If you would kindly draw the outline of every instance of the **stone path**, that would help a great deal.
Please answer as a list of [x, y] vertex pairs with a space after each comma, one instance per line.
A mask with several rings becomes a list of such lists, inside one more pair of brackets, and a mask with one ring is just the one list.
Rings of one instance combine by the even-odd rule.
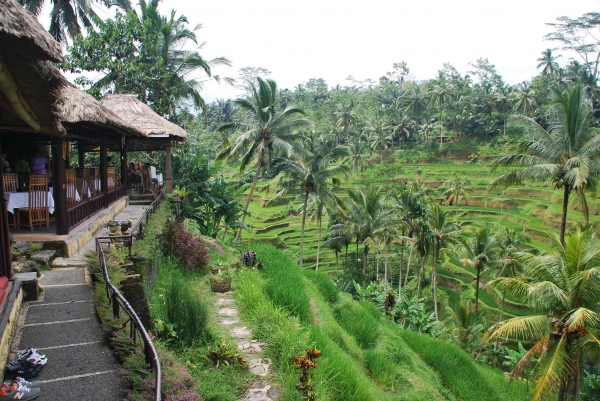
[[20, 325], [21, 334], [15, 338], [10, 359], [15, 360], [16, 349], [36, 348], [40, 354], [45, 354], [49, 362], [35, 379], [43, 382], [41, 396], [35, 400], [59, 401], [66, 400], [119, 400], [123, 398], [124, 381], [118, 371], [118, 365], [111, 350], [102, 343], [100, 328], [95, 315], [92, 289], [87, 281], [84, 268], [67, 268], [46, 271], [39, 281], [44, 290], [40, 300], [24, 304]]
[[233, 299], [232, 292], [217, 293], [217, 299], [214, 305], [218, 308], [217, 312], [221, 319], [219, 324], [228, 331], [230, 336], [236, 343], [239, 351], [242, 352], [247, 361], [250, 372], [257, 376], [257, 380], [251, 385], [246, 394], [240, 401], [274, 401], [280, 396], [281, 390], [270, 385], [266, 379], [271, 370], [272, 361], [268, 358], [264, 357], [263, 350], [264, 344], [252, 339], [252, 334], [250, 329], [242, 324], [238, 316], [238, 310], [235, 306], [235, 300]]
[[[107, 401], [120, 400], [124, 398], [125, 382], [118, 371], [119, 365], [110, 349], [102, 343], [101, 330], [96, 317], [91, 287], [86, 277], [86, 252], [95, 252], [95, 241], [92, 240], [71, 258], [57, 258], [52, 262], [53, 270], [45, 272], [39, 280], [40, 285], [44, 288], [40, 300], [23, 304], [18, 330], [11, 351], [11, 360], [16, 359], [16, 350], [33, 347], [48, 357], [48, 362], [36, 380], [43, 381], [42, 394], [35, 400], [58, 401], [66, 400]], [[131, 219], [134, 223], [140, 218], [147, 207], [140, 205], [129, 205], [114, 218], [120, 221]], [[107, 236], [109, 230], [105, 228], [98, 235]]]

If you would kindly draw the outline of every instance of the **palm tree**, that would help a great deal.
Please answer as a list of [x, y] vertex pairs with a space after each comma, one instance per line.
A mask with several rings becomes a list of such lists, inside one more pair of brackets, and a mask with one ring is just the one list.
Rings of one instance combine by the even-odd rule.
[[497, 243], [496, 239], [493, 235], [488, 227], [483, 227], [475, 230], [471, 238], [461, 238], [463, 257], [460, 262], [467, 267], [474, 268], [476, 272], [475, 314], [479, 309], [479, 292], [481, 275], [488, 265], [495, 263], [496, 259]]
[[404, 106], [406, 111], [410, 112], [410, 114], [418, 120], [422, 113], [426, 111], [427, 107], [426, 97], [422, 91], [420, 85], [413, 83], [407, 91], [404, 97]]
[[578, 229], [562, 238], [555, 235], [552, 239], [552, 251], [538, 255], [528, 252], [521, 252], [516, 255], [524, 269], [524, 275], [520, 277], [504, 277], [493, 280], [490, 285], [505, 289], [510, 293], [525, 299], [539, 314], [531, 316], [513, 318], [497, 323], [486, 333], [489, 341], [507, 338], [516, 339], [525, 339], [535, 343], [516, 366], [511, 375], [515, 377], [519, 376], [532, 357], [539, 356], [540, 360], [535, 366], [535, 373], [532, 379], [532, 400], [538, 401], [548, 393], [558, 391], [558, 401], [578, 398], [580, 386], [583, 379], [583, 362], [585, 353], [593, 348], [597, 350], [600, 343], [598, 305], [600, 301], [600, 244], [591, 231]]
[[[531, 240], [523, 231], [519, 232], [513, 229], [506, 228], [504, 232], [498, 236], [498, 258], [492, 267], [496, 270], [495, 274], [495, 278], [502, 277], [517, 277], [517, 273], [522, 270], [519, 261], [516, 256], [518, 252], [523, 251], [532, 252], [533, 248], [526, 248], [526, 244]], [[506, 290], [503, 290], [500, 310], [499, 321], [503, 321], [503, 317], [505, 302]]]
[[445, 105], [447, 101], [452, 99], [450, 88], [447, 83], [444, 75], [441, 72], [438, 79], [434, 83], [433, 87], [429, 90], [428, 94], [430, 98], [430, 103], [435, 104], [440, 112], [441, 131], [441, 135], [445, 134], [444, 133], [444, 111]]
[[[204, 106], [204, 101], [200, 94], [204, 82], [189, 76], [201, 70], [209, 77], [220, 83], [221, 77], [212, 73], [212, 69], [220, 64], [230, 66], [230, 61], [223, 57], [218, 57], [211, 60], [205, 60], [198, 51], [205, 44], [201, 44], [195, 51], [182, 50], [182, 48], [189, 40], [197, 44], [196, 32], [203, 27], [199, 23], [191, 30], [187, 28], [188, 20], [184, 15], [176, 16], [176, 10], [172, 10], [169, 16], [162, 15], [157, 11], [158, 0], [152, 0], [148, 3], [143, 0], [140, 3], [141, 10], [140, 23], [151, 22], [151, 32], [155, 37], [156, 54], [161, 57], [165, 64], [165, 68], [170, 72], [167, 83], [173, 92], [173, 104], [169, 105], [171, 113], [174, 106], [180, 99], [192, 99], [196, 107], [200, 108]], [[227, 82], [231, 82], [230, 78], [226, 78]]]
[[585, 101], [583, 87], [579, 83], [562, 92], [554, 88], [549, 109], [549, 130], [542, 128], [534, 119], [524, 116], [516, 116], [511, 119], [510, 124], [524, 130], [527, 139], [519, 145], [521, 153], [503, 156], [492, 163], [491, 171], [495, 171], [499, 166], [521, 167], [522, 169], [505, 173], [493, 180], [488, 188], [520, 184], [527, 181], [540, 182], [552, 181], [555, 187], [563, 189], [562, 217], [560, 232], [561, 243], [565, 235], [569, 196], [574, 192], [579, 195], [586, 220], [588, 215], [584, 190], [595, 187], [597, 175], [599, 171], [600, 137], [589, 129], [592, 107], [590, 103]]
[[434, 205], [429, 211], [429, 226], [432, 232], [433, 239], [432, 250], [433, 263], [432, 266], [432, 282], [434, 307], [436, 320], [439, 320], [437, 300], [437, 274], [436, 269], [439, 259], [440, 251], [448, 244], [455, 243], [460, 232], [458, 225], [447, 220], [447, 213], [438, 205]]
[[449, 329], [453, 343], [462, 349], [468, 352], [472, 349], [472, 347], [478, 344], [478, 336], [485, 331], [485, 327], [481, 322], [483, 316], [483, 312], [474, 311], [469, 302], [464, 303], [462, 302], [456, 306], [456, 310], [446, 306], [446, 311], [449, 317], [446, 325]]
[[348, 162], [352, 170], [357, 172], [362, 170], [363, 162], [363, 153], [367, 152], [367, 144], [362, 137], [354, 138], [348, 147], [350, 155]]
[[514, 106], [514, 111], [518, 112], [520, 109], [527, 117], [529, 111], [537, 106], [536, 96], [537, 94], [535, 89], [527, 82], [523, 82], [517, 85], [517, 90], [513, 95], [516, 102]]
[[[229, 161], [240, 158], [240, 172], [242, 172], [253, 162], [255, 170], [255, 176], [244, 208], [241, 223], [244, 223], [245, 217], [257, 183], [264, 168], [272, 162], [274, 152], [278, 151], [289, 157], [292, 153], [293, 148], [292, 143], [297, 137], [296, 133], [297, 129], [311, 125], [310, 121], [305, 118], [294, 118], [299, 114], [304, 116], [304, 112], [300, 109], [290, 106], [282, 112], [278, 113], [276, 109], [277, 101], [277, 86], [275, 81], [257, 78], [258, 88], [253, 84], [251, 86], [252, 96], [250, 100], [242, 99], [235, 99], [233, 103], [246, 112], [247, 122], [228, 123], [221, 126], [217, 131], [222, 132], [233, 129], [242, 131], [232, 144], [224, 142], [225, 146], [217, 156], [217, 160], [225, 159]], [[240, 240], [242, 228], [239, 228], [236, 237], [236, 243]]]
[[449, 188], [442, 195], [447, 196], [446, 201], [447, 204], [450, 205], [454, 202], [456, 209], [456, 222], [458, 217], [458, 211], [460, 198], [461, 194], [468, 206], [468, 203], [466, 193], [472, 189], [467, 185], [470, 185], [470, 181], [466, 175], [462, 175], [457, 171], [453, 171], [453, 178], [448, 182]]
[[[93, 26], [93, 18], [97, 16], [91, 7], [92, 1], [86, 0], [69, 0], [65, 1], [57, 0], [50, 0], [53, 6], [50, 15], [50, 21], [49, 32], [57, 42], [64, 43], [68, 36], [72, 38], [81, 33], [81, 25], [88, 29]], [[45, 0], [18, 0], [17, 1], [38, 18], [45, 5]], [[131, 9], [130, 1], [126, 0], [118, 1], [105, 1], [106, 6], [116, 5], [127, 11]]]
[[362, 284], [364, 289], [366, 282], [366, 269], [367, 259], [370, 249], [370, 244], [374, 243], [375, 233], [390, 222], [389, 218], [391, 211], [385, 208], [383, 202], [385, 194], [380, 188], [369, 187], [366, 192], [359, 190], [348, 190], [349, 200], [347, 207], [347, 219], [344, 225], [349, 229], [356, 233], [357, 242], [363, 242], [363, 280]]
[[341, 208], [342, 202], [331, 190], [328, 185], [327, 179], [332, 179], [332, 186], [339, 186], [340, 182], [337, 177], [341, 174], [347, 174], [350, 170], [349, 166], [343, 164], [333, 165], [334, 162], [342, 157], [347, 156], [348, 152], [345, 147], [339, 146], [328, 153], [309, 153], [291, 158], [278, 158], [272, 164], [272, 169], [276, 174], [283, 173], [279, 184], [283, 189], [276, 194], [269, 202], [276, 200], [292, 189], [299, 188], [300, 194], [303, 198], [301, 232], [301, 238], [299, 258], [300, 267], [303, 266], [304, 235], [308, 201], [311, 193], [322, 197], [322, 207], [324, 207], [326, 199]]
[[[337, 111], [333, 113], [337, 117], [336, 128], [341, 128], [346, 138], [348, 130], [349, 129], [356, 125], [356, 114], [353, 110], [354, 105], [352, 101], [350, 103], [337, 105]], [[336, 145], [339, 144], [338, 136], [336, 136]]]
[[[316, 271], [319, 267], [322, 233], [322, 225], [323, 217], [327, 214], [330, 220], [335, 216], [340, 216], [345, 217], [344, 207], [345, 208], [343, 200], [336, 195], [332, 190], [338, 188], [335, 184], [332, 189], [326, 186], [320, 187], [318, 191], [310, 195], [309, 201], [307, 206], [307, 210], [311, 211], [311, 221], [317, 220], [318, 226], [318, 238], [317, 255], [315, 269]], [[337, 264], [337, 256], [338, 249], [341, 249], [339, 241], [335, 246], [336, 254], [336, 266]]]
[[543, 67], [542, 74], [546, 74], [553, 75], [560, 68], [556, 60], [562, 56], [560, 55], [555, 57], [552, 53], [552, 49], [547, 49], [541, 53], [543, 55], [536, 60], [538, 61], [537, 70]]
[[391, 138], [386, 132], [390, 127], [384, 124], [383, 120], [377, 119], [374, 121], [368, 121], [366, 125], [363, 129], [365, 132], [370, 134], [369, 139], [371, 143], [371, 149], [378, 149], [380, 158], [380, 164], [383, 164], [382, 158], [382, 154], [383, 150], [387, 150], [391, 142]]

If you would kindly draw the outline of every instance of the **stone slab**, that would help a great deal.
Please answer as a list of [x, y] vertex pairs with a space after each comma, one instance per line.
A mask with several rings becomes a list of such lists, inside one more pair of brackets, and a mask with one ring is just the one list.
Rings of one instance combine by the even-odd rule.
[[46, 271], [40, 279], [40, 284], [45, 285], [51, 285], [74, 284], [81, 284], [85, 283], [85, 269], [81, 268], [75, 268], [73, 269], [60, 269], [56, 270]]
[[246, 327], [238, 327], [240, 328], [235, 328], [231, 330], [230, 331], [230, 336], [237, 339], [245, 339], [251, 337], [252, 334], [250, 330]]
[[48, 288], [44, 290], [45, 294], [42, 303], [47, 303], [68, 302], [77, 301], [88, 300], [92, 299], [92, 290], [90, 286], [86, 285], [81, 285], [79, 286], [60, 287], [54, 288]]
[[94, 376], [54, 382], [48, 383], [43, 383], [42, 394], [35, 401], [71, 401], [75, 400], [98, 401], [113, 401], [125, 399], [124, 390], [126, 386], [123, 379], [118, 372], [113, 372]]
[[73, 267], [87, 267], [88, 263], [86, 259], [82, 257], [83, 258], [78, 258], [75, 256], [71, 258], [58, 257], [52, 261], [52, 266], [56, 268]]
[[232, 319], [225, 319], [219, 322], [220, 325], [223, 326], [229, 326], [234, 325], [240, 323], [240, 319], [234, 318]]
[[42, 263], [49, 264], [53, 260], [56, 255], [56, 251], [54, 250], [41, 250], [43, 251], [36, 252], [32, 254], [31, 259], [34, 261]]
[[37, 348], [42, 348], [81, 343], [100, 341], [101, 335], [95, 324], [95, 319], [81, 321], [55, 324], [40, 326], [27, 326], [23, 327], [20, 344], [18, 349]]
[[117, 369], [118, 365], [110, 350], [99, 343], [80, 346], [45, 350], [40, 349], [39, 352], [46, 355], [48, 362], [44, 367], [39, 375], [34, 380], [50, 380], [59, 378]]
[[230, 317], [234, 317], [238, 315], [238, 309], [236, 308], [222, 308], [218, 310], [218, 314], [221, 316]]
[[231, 305], [235, 303], [235, 302], [233, 299], [229, 298], [219, 298], [215, 303], [214, 301], [213, 305], [218, 307], [223, 306]]
[[46, 304], [31, 305], [26, 316], [25, 324], [42, 323], [57, 321], [61, 321], [94, 317], [92, 307], [92, 302], [83, 302], [79, 303], [71, 303], [56, 305]]

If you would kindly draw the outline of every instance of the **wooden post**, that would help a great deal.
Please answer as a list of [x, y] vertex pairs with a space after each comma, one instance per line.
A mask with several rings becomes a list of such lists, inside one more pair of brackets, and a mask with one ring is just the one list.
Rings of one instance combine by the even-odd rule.
[[[0, 249], [1, 253], [0, 258], [0, 276], [5, 276], [10, 280], [13, 278], [10, 247], [10, 235], [8, 227], [8, 221], [7, 202], [4, 197], [3, 160], [0, 154], [0, 230]], [[1, 149], [1, 142], [0, 147]]]
[[108, 197], [109, 188], [108, 187], [108, 174], [107, 169], [108, 165], [107, 160], [107, 141], [106, 132], [102, 132], [100, 151], [100, 167], [101, 185], [101, 189], [104, 195], [104, 207], [107, 208], [109, 204]]
[[58, 137], [54, 137], [52, 141], [53, 182], [53, 195], [55, 206], [56, 235], [65, 235], [69, 233], [69, 221], [67, 199], [66, 180], [65, 159], [64, 150], [65, 148], [64, 144], [65, 142], [63, 138]]
[[166, 146], [166, 168], [164, 180], [165, 180], [165, 185], [166, 193], [170, 194], [173, 193], [172, 175], [171, 164], [171, 142], [169, 142]]
[[128, 186], [128, 174], [127, 176], [128, 168], [127, 164], [128, 166], [127, 154], [126, 145], [125, 140], [126, 142], [125, 136], [122, 136], [121, 147], [120, 152], [121, 150], [121, 185], [124, 185], [127, 190]]
[[78, 144], [78, 163], [80, 168], [86, 167], [85, 166], [85, 153], [82, 148], [83, 144], [81, 140], [79, 140], [77, 144]]

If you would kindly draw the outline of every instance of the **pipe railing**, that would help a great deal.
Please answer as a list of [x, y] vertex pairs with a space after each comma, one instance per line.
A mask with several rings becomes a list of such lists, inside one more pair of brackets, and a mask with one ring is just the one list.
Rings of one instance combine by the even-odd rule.
[[108, 273], [103, 245], [109, 245], [117, 241], [123, 243], [128, 243], [130, 256], [134, 239], [139, 238], [143, 236], [143, 225], [148, 222], [150, 214], [154, 213], [162, 199], [162, 192], [159, 192], [152, 204], [147, 208], [139, 220], [130, 229], [129, 235], [123, 236], [96, 237], [95, 241], [96, 245], [96, 249], [106, 285], [107, 294], [112, 311], [114, 317], [119, 318], [123, 315], [126, 320], [122, 323], [124, 328], [129, 327], [129, 335], [135, 345], [141, 340], [146, 362], [150, 365], [155, 375], [154, 390], [155, 394], [154, 401], [161, 401], [161, 385], [162, 381], [160, 360], [149, 334], [134, 310], [125, 298], [111, 282]]

